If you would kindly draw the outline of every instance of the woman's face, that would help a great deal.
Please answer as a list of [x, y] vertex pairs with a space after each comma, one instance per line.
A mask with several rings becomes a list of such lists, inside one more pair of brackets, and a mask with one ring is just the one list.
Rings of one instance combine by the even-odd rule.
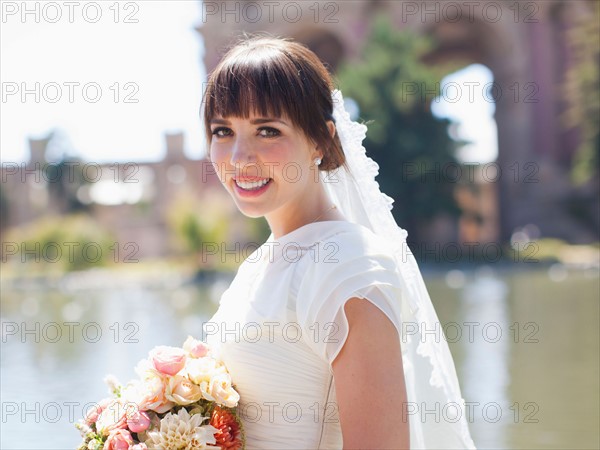
[[222, 183], [233, 198], [240, 211], [248, 217], [261, 217], [278, 210], [282, 212], [290, 208], [292, 212], [301, 204], [303, 198], [310, 198], [312, 190], [317, 187], [318, 171], [313, 159], [323, 156], [300, 129], [296, 128], [287, 117], [276, 117], [267, 118], [253, 115], [246, 119], [231, 117], [215, 117], [211, 122], [211, 131], [210, 158]]

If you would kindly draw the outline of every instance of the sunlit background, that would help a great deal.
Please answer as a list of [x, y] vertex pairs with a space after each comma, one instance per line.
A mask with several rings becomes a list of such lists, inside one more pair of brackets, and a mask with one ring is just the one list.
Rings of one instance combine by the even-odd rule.
[[[225, 49], [242, 32], [262, 31], [295, 38], [309, 46], [330, 67], [355, 119], [370, 122], [365, 148], [380, 165], [380, 189], [395, 199], [393, 212], [421, 266], [442, 324], [451, 324], [447, 331], [465, 399], [473, 405], [469, 425], [477, 448], [599, 448], [600, 211], [599, 206], [599, 11], [597, 2], [552, 0], [540, 2], [486, 2], [470, 10], [462, 3], [374, 1], [336, 2], [278, 2], [275, 7], [259, 2], [141, 1], [78, 6], [73, 12], [61, 2], [3, 2], [1, 26], [0, 205], [2, 350], [0, 447], [8, 449], [74, 449], [81, 439], [73, 425], [88, 404], [105, 396], [104, 374], [113, 373], [124, 382], [134, 376], [133, 367], [155, 345], [180, 345], [189, 333], [201, 338], [202, 323], [210, 318], [241, 261], [269, 235], [266, 221], [243, 218], [208, 166], [199, 114], [204, 83]], [[207, 251], [207, 243], [220, 243], [219, 252]]]
[[[119, 21], [115, 23], [115, 9], [102, 8], [102, 18], [95, 23], [86, 22], [94, 17], [90, 9], [84, 17], [82, 7], [73, 11], [73, 23], [68, 22], [68, 8], [60, 9], [65, 16], [55, 24], [44, 21], [44, 10], [40, 7], [40, 23], [35, 23], [35, 16], [26, 16], [23, 24], [21, 6], [15, 15], [4, 13], [6, 22], [2, 24], [2, 66], [0, 70], [3, 83], [18, 83], [18, 92], [13, 95], [9, 84], [4, 87], [1, 146], [3, 162], [27, 162], [30, 158], [29, 138], [43, 138], [54, 129], [61, 134], [65, 144], [49, 157], [60, 160], [62, 150], [94, 162], [133, 161], [160, 161], [165, 155], [163, 134], [167, 131], [184, 131], [186, 135], [186, 152], [195, 159], [201, 156], [201, 130], [198, 119], [199, 102], [205, 70], [202, 60], [202, 40], [195, 27], [201, 12], [199, 2], [183, 1], [172, 4], [148, 1], [119, 7]], [[96, 103], [86, 101], [82, 88], [88, 83], [97, 83], [102, 90]], [[35, 91], [35, 83], [40, 83], [39, 93], [46, 89], [46, 99], [60, 98], [54, 102], [37, 99], [31, 93], [22, 101], [23, 88]], [[69, 82], [80, 83], [73, 87], [72, 103], [69, 98]], [[89, 97], [95, 99], [96, 91], [89, 86]], [[60, 94], [49, 83], [57, 83], [61, 88]], [[54, 11], [47, 10], [45, 16], [54, 17]], [[126, 83], [135, 83], [135, 87], [125, 87]]]

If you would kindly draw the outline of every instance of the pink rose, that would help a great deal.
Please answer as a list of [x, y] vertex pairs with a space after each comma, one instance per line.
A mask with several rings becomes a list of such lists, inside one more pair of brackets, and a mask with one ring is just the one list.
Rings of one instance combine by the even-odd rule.
[[195, 358], [199, 358], [203, 357], [207, 355], [209, 351], [209, 347], [204, 343], [200, 341], [195, 339], [190, 335], [186, 340], [183, 345], [183, 349], [190, 353], [191, 356]]
[[163, 374], [172, 376], [177, 374], [185, 365], [186, 358], [186, 354], [184, 350], [176, 347], [158, 346], [153, 349], [150, 353], [150, 358], [156, 370]]
[[97, 421], [99, 416], [104, 410], [108, 406], [115, 400], [110, 398], [105, 398], [98, 403], [100, 404], [95, 404], [92, 408], [88, 410], [85, 419], [86, 424], [89, 426]]
[[112, 430], [104, 444], [103, 450], [128, 450], [133, 444], [133, 438], [128, 430], [120, 429]]
[[128, 416], [127, 423], [129, 430], [135, 433], [138, 433], [144, 431], [149, 427], [150, 423], [150, 419], [147, 413], [140, 411], [136, 411]]
[[138, 444], [134, 445], [128, 450], [148, 450], [148, 449], [145, 443], [140, 443]]

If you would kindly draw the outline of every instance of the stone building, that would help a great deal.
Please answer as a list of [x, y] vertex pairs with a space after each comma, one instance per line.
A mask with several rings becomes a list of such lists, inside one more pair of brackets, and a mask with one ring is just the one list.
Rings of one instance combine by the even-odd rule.
[[[166, 155], [162, 161], [154, 162], [108, 163], [104, 164], [82, 161], [70, 161], [66, 167], [47, 162], [46, 153], [51, 136], [41, 139], [30, 139], [30, 162], [5, 164], [1, 167], [3, 208], [2, 236], [8, 229], [22, 226], [42, 217], [63, 215], [73, 211], [70, 200], [76, 199], [102, 227], [113, 235], [121, 251], [130, 250], [138, 258], [158, 257], [174, 253], [176, 247], [168, 220], [173, 204], [182, 193], [188, 195], [190, 209], [200, 209], [203, 202], [210, 200], [221, 204], [232, 217], [232, 239], [244, 238], [243, 224], [230, 198], [221, 185], [209, 161], [188, 159], [184, 153], [184, 136], [180, 133], [165, 135]], [[62, 178], [70, 192], [62, 191], [56, 188]]]

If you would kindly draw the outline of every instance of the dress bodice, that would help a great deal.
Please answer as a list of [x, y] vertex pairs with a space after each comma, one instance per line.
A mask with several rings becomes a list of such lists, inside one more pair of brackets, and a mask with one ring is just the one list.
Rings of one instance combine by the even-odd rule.
[[[232, 375], [232, 380], [241, 396], [239, 411], [246, 435], [248, 449], [338, 449], [343, 447], [331, 366], [317, 355], [305, 340], [324, 340], [329, 329], [318, 324], [304, 331], [297, 317], [296, 300], [303, 266], [310, 262], [312, 247], [319, 235], [328, 238], [348, 228], [348, 223], [336, 222], [308, 224], [277, 240], [270, 238], [243, 262], [229, 288], [222, 296], [218, 310], [204, 328], [209, 344], [220, 349], [220, 355]], [[312, 336], [303, 336], [308, 331]], [[331, 232], [322, 234], [325, 229]]]

